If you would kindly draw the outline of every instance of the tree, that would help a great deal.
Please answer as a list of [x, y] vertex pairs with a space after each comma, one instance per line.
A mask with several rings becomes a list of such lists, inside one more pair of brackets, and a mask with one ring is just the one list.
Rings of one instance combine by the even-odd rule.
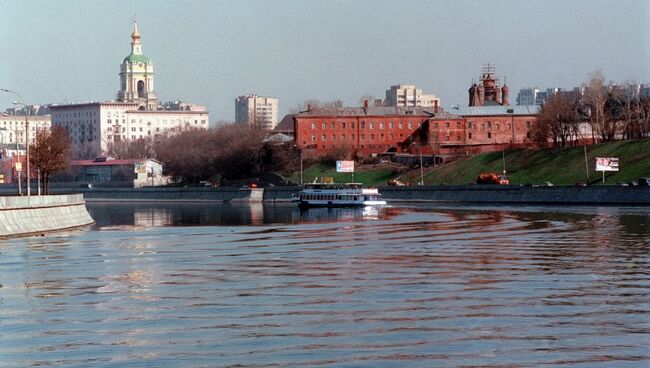
[[587, 106], [589, 121], [592, 131], [592, 139], [595, 144], [595, 134], [603, 141], [613, 140], [616, 132], [615, 125], [612, 119], [609, 119], [606, 113], [607, 95], [607, 87], [605, 83], [605, 77], [603, 73], [599, 71], [594, 71], [589, 76], [589, 80], [585, 85], [583, 101]]
[[156, 156], [153, 138], [141, 138], [136, 140], [129, 140], [114, 142], [109, 142], [107, 146], [107, 155], [118, 159], [148, 159]]
[[537, 126], [532, 135], [535, 142], [542, 145], [550, 139], [553, 141], [554, 145], [563, 147], [572, 142], [576, 142], [580, 135], [579, 127], [580, 121], [577, 111], [578, 99], [572, 94], [557, 93], [548, 98], [542, 106], [538, 115]]
[[64, 170], [69, 167], [70, 159], [70, 144], [67, 132], [61, 125], [55, 125], [49, 131], [45, 129], [37, 131], [35, 142], [30, 147], [30, 163], [40, 171], [42, 176], [43, 186], [45, 194], [49, 194], [49, 181], [50, 175]]

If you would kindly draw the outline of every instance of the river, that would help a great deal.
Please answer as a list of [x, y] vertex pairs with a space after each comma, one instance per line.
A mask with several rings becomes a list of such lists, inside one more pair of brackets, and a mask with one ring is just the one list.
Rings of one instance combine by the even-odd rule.
[[96, 226], [35, 237], [0, 240], [0, 367], [54, 366], [61, 367], [492, 367], [650, 367], [650, 207], [501, 207], [425, 206], [301, 211], [289, 205], [251, 206], [198, 204], [87, 204]]

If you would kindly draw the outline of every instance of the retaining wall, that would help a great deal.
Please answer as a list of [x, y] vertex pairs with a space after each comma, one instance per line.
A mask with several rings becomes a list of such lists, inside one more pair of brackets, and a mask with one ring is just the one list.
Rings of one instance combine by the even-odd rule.
[[545, 187], [531, 187], [484, 185], [472, 185], [468, 186], [433, 186], [411, 187], [380, 187], [379, 191], [386, 200], [392, 202], [415, 202], [420, 201], [443, 202], [507, 203], [569, 204], [611, 204], [650, 205], [650, 187], [634, 186], [630, 187], [614, 186], [601, 186], [579, 187], [567, 186]]
[[94, 223], [85, 206], [83, 194], [70, 194], [66, 195], [29, 196], [0, 197], [0, 237], [45, 232], [82, 226]]

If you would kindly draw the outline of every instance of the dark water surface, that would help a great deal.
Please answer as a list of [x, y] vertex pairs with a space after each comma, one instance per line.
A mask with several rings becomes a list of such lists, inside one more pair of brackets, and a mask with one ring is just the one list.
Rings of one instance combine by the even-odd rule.
[[27, 238], [0, 240], [0, 367], [52, 366], [61, 367], [458, 367], [650, 367], [650, 208], [582, 207], [430, 207], [299, 211], [292, 206], [162, 205], [88, 204], [97, 225], [87, 229]]

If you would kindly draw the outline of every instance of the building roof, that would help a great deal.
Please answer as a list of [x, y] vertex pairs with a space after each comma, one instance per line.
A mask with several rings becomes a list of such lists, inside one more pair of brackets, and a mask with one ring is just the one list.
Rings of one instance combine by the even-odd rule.
[[277, 134], [272, 134], [268, 136], [264, 139], [265, 142], [280, 143], [285, 143], [294, 141], [293, 137], [282, 133], [275, 133]]
[[441, 109], [437, 114], [433, 107], [396, 107], [374, 106], [370, 106], [366, 108], [362, 107], [334, 107], [316, 108], [296, 114], [300, 117], [311, 116], [406, 116], [410, 115], [417, 116], [424, 116], [444, 118], [451, 118], [458, 117], [458, 114], [452, 114]]
[[97, 159], [92, 160], [71, 160], [71, 166], [103, 166], [126, 165], [132, 165], [137, 163], [141, 163], [147, 161], [151, 161], [161, 164], [157, 161], [152, 159], [111, 159], [104, 161], [97, 161]]
[[140, 54], [131, 54], [125, 58], [124, 61], [128, 61], [131, 64], [136, 64], [139, 62], [141, 62], [145, 64], [150, 64], [150, 62], [149, 58], [144, 55]]
[[494, 106], [453, 106], [445, 110], [456, 115], [465, 116], [488, 116], [511, 115], [536, 115], [539, 111], [539, 106], [511, 105], [507, 106], [499, 105]]
[[275, 132], [293, 132], [294, 130], [294, 123], [293, 119], [296, 114], [288, 114], [284, 116], [284, 117], [276, 126], [274, 129]]

